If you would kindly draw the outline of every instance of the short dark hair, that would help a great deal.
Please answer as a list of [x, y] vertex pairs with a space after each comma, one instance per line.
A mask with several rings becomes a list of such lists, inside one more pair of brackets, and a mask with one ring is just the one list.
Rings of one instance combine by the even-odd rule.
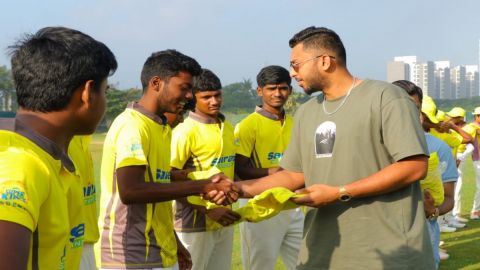
[[271, 65], [261, 69], [256, 78], [258, 87], [263, 87], [270, 84], [276, 84], [285, 83], [289, 85], [290, 87], [291, 83], [291, 78], [288, 70], [280, 66], [275, 65]]
[[414, 84], [414, 83], [407, 80], [398, 80], [391, 83], [403, 89], [407, 92], [409, 96], [413, 96], [414, 95], [418, 96], [420, 103], [422, 102], [423, 98], [423, 93], [421, 88]]
[[46, 27], [33, 34], [26, 34], [13, 45], [9, 47], [11, 57], [12, 73], [15, 85], [18, 103], [22, 108], [34, 111], [45, 112], [58, 111], [63, 109], [68, 105], [75, 90], [89, 80], [94, 80], [94, 90], [99, 90], [102, 80], [114, 73], [117, 67], [117, 62], [114, 55], [106, 45], [79, 31], [63, 27]]
[[318, 49], [323, 48], [332, 51], [335, 55], [336, 61], [346, 66], [347, 59], [346, 56], [346, 51], [344, 46], [339, 36], [333, 30], [323, 27], [318, 27], [312, 26], [302, 30], [294, 35], [289, 41], [289, 46], [292, 48], [296, 46], [297, 44], [302, 43], [305, 49]]
[[193, 93], [205, 91], [220, 90], [222, 89], [221, 81], [220, 80], [211, 70], [207, 69], [202, 69], [202, 70], [201, 74], [193, 78]]
[[153, 53], [148, 57], [143, 66], [141, 73], [141, 81], [144, 92], [147, 89], [150, 79], [155, 76], [159, 76], [162, 80], [168, 81], [172, 77], [178, 75], [179, 72], [187, 72], [193, 76], [199, 75], [201, 71], [201, 67], [198, 62], [194, 59], [177, 51], [172, 49], [161, 51]]

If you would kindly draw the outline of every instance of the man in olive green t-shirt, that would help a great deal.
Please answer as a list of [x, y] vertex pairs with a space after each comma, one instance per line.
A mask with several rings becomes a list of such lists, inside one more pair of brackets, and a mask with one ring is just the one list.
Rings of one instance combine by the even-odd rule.
[[[294, 190], [304, 187], [305, 196], [294, 200], [298, 204], [310, 206], [305, 218], [304, 235], [297, 265], [299, 269], [434, 269], [434, 260], [424, 216], [422, 197], [418, 181], [424, 177], [427, 171], [428, 153], [423, 132], [419, 120], [419, 112], [404, 91], [388, 83], [370, 80], [361, 80], [350, 74], [346, 66], [346, 53], [339, 36], [330, 29], [310, 27], [296, 34], [290, 41], [291, 53], [291, 74], [308, 95], [321, 89], [323, 94], [312, 99], [298, 109], [295, 118], [291, 141], [281, 162], [282, 171], [258, 180], [249, 180], [236, 183], [244, 197], [254, 196], [269, 188], [281, 186]], [[211, 193], [210, 197], [219, 194]]]

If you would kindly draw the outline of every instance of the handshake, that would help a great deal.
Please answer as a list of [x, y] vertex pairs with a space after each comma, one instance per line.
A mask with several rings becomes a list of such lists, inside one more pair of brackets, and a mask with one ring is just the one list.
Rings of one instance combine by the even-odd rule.
[[229, 205], [237, 201], [241, 194], [241, 190], [232, 180], [227, 177], [222, 173], [218, 173], [210, 177], [209, 179], [211, 182], [205, 185], [203, 191], [202, 195], [203, 199], [207, 200], [218, 205]]

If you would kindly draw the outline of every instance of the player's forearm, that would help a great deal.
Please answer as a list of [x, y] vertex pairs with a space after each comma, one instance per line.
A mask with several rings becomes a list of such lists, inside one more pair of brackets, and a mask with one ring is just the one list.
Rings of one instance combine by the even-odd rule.
[[172, 168], [171, 173], [171, 180], [174, 181], [184, 181], [191, 180], [188, 178], [188, 174], [196, 170], [193, 168], [180, 170], [175, 168]]
[[268, 189], [276, 187], [283, 187], [293, 191], [302, 188], [304, 185], [304, 177], [303, 173], [298, 173], [284, 170], [277, 173], [255, 180], [249, 180], [237, 182], [234, 184], [239, 188], [242, 197], [252, 197], [259, 194]]
[[206, 192], [205, 188], [212, 181], [208, 180], [198, 180], [194, 181], [189, 181], [174, 183], [142, 183], [131, 185], [123, 190], [119, 188], [120, 198], [124, 204], [147, 203], [152, 203], [168, 201], [187, 196], [200, 194]]
[[256, 179], [264, 177], [268, 175], [269, 175], [268, 170], [268, 168], [255, 168], [239, 166], [235, 166], [235, 173], [242, 179]]
[[446, 214], [447, 213], [453, 209], [454, 205], [454, 182], [448, 182], [443, 184], [444, 192], [444, 199], [443, 203], [439, 206], [438, 205], [440, 215]]
[[383, 194], [402, 188], [424, 178], [427, 172], [428, 158], [424, 156], [416, 156], [391, 164], [380, 171], [368, 177], [358, 180], [347, 185], [345, 185], [345, 189], [354, 197], [365, 197]]

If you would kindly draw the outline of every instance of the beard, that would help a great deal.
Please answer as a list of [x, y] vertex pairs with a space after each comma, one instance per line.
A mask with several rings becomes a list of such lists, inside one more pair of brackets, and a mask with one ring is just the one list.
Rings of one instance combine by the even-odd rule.
[[306, 94], [310, 96], [311, 95], [317, 92], [323, 92], [323, 90], [314, 88], [312, 87], [308, 87], [310, 88], [305, 88], [303, 89], [305, 93]]

